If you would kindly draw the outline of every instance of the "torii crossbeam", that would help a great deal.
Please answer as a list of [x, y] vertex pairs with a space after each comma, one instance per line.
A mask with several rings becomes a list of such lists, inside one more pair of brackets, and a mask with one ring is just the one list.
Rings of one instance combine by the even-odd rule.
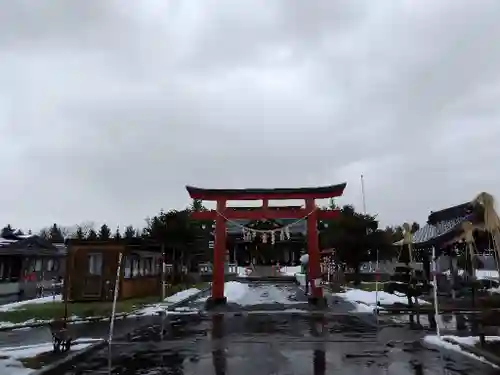
[[[347, 183], [322, 187], [304, 188], [258, 189], [208, 189], [186, 186], [187, 191], [192, 199], [196, 199], [217, 202], [216, 210], [193, 212], [191, 217], [195, 220], [215, 220], [215, 231], [212, 294], [209, 300], [210, 305], [222, 304], [226, 302], [224, 295], [224, 264], [226, 249], [226, 220], [246, 219], [250, 220], [267, 219], [298, 219], [305, 218], [307, 222], [307, 245], [309, 257], [309, 276], [311, 280], [317, 280], [321, 277], [320, 262], [320, 254], [317, 224], [317, 220], [331, 220], [338, 216], [338, 210], [321, 210], [316, 207], [315, 200], [341, 196]], [[228, 200], [262, 200], [262, 207], [249, 211], [227, 207]], [[269, 202], [272, 198], [274, 200], [305, 199], [305, 208], [277, 208], [269, 209]], [[310, 304], [324, 304], [323, 290], [315, 281], [311, 286], [311, 293]]]

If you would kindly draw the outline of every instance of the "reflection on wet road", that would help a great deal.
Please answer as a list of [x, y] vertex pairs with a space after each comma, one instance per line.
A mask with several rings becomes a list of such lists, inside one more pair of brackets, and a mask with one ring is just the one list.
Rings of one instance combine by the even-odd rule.
[[[404, 375], [433, 374], [448, 374], [487, 375], [496, 373], [489, 366], [453, 353], [445, 354], [425, 348], [419, 343], [423, 333], [400, 327], [381, 326], [379, 331], [374, 323], [355, 315], [347, 314], [317, 316], [313, 317], [302, 314], [268, 312], [259, 314], [246, 314], [225, 313], [202, 316], [172, 316], [162, 339], [160, 325], [152, 325], [147, 328], [139, 329], [124, 340], [113, 345], [113, 373], [126, 375], [187, 374], [237, 374], [241, 375], [288, 374], [328, 374], [332, 373], [361, 375], [392, 374]], [[103, 349], [65, 374], [90, 374], [107, 373], [107, 349]]]

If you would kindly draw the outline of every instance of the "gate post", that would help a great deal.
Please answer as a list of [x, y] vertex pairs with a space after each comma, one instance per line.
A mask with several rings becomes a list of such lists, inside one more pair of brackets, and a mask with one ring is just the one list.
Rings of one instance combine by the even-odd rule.
[[215, 222], [215, 228], [214, 251], [213, 257], [214, 261], [213, 263], [212, 294], [207, 302], [209, 306], [213, 306], [221, 304], [225, 304], [227, 300], [224, 296], [224, 274], [225, 272], [224, 267], [226, 251], [226, 229], [225, 218], [222, 216], [226, 207], [226, 200], [220, 199], [217, 202], [217, 214]]
[[318, 236], [317, 223], [318, 217], [315, 204], [315, 199], [309, 197], [306, 201], [306, 211], [308, 212], [307, 223], [307, 242], [309, 258], [308, 266], [309, 268], [309, 278], [313, 281], [311, 287], [311, 296], [308, 301], [313, 305], [324, 306], [326, 302], [323, 296], [323, 291], [321, 287], [316, 285], [315, 280], [319, 278], [321, 274], [320, 263], [319, 240]]

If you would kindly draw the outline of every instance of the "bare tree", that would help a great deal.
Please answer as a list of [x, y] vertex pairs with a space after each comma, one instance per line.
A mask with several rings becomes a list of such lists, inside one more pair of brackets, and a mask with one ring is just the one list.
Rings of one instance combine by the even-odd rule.
[[86, 221], [74, 226], [65, 227], [65, 237], [76, 238], [86, 238], [90, 230], [94, 229], [95, 225], [94, 222], [90, 221]]

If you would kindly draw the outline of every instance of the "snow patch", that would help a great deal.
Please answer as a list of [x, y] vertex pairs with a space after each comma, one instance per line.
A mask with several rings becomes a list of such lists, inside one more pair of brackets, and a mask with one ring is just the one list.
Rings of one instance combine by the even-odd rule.
[[196, 294], [201, 292], [201, 290], [196, 288], [190, 288], [185, 290], [178, 292], [166, 298], [163, 302], [147, 306], [137, 311], [136, 311], [134, 315], [156, 315], [161, 312], [166, 312], [169, 306], [173, 305], [172, 304], [180, 302]]
[[265, 285], [253, 287], [248, 284], [234, 281], [225, 282], [224, 294], [228, 301], [244, 306], [253, 305], [273, 303], [286, 304], [295, 304], [300, 302], [289, 300], [289, 295], [284, 289], [273, 285]]
[[445, 338], [449, 338], [453, 336], [445, 336], [439, 337], [435, 335], [428, 335], [423, 338], [424, 343], [434, 346], [440, 347], [452, 351], [457, 352], [466, 356], [480, 361], [489, 365], [493, 367], [498, 368], [496, 365], [488, 361], [483, 357], [477, 356], [463, 349], [457, 344], [452, 343], [444, 340]]
[[[0, 349], [0, 374], [19, 375], [28, 375], [36, 371], [35, 370], [24, 367], [20, 361], [22, 358], [31, 358], [41, 354], [51, 352], [53, 349], [53, 344], [49, 342], [40, 344], [12, 347], [5, 347]], [[74, 343], [71, 347], [71, 351], [76, 351], [84, 349], [94, 343], [103, 340], [99, 339], [85, 338], [81, 338], [74, 341]]]
[[168, 303], [176, 303], [188, 298], [200, 292], [201, 292], [201, 290], [196, 288], [190, 288], [176, 293], [166, 298], [164, 301]]
[[[479, 336], [460, 336], [446, 335], [441, 338], [450, 339], [458, 343], [467, 345], [474, 346], [480, 342]], [[485, 336], [485, 340], [488, 342], [493, 342], [500, 341], [500, 336]]]
[[[476, 269], [475, 272], [476, 277], [478, 280], [485, 279], [497, 279], [499, 278], [499, 274], [497, 270]], [[461, 276], [465, 273], [463, 269], [460, 269], [456, 271], [458, 275]], [[451, 276], [451, 270], [447, 270], [443, 272], [442, 273], [447, 276]]]
[[[339, 293], [335, 293], [334, 295], [354, 304], [357, 312], [372, 312], [376, 309], [377, 297], [379, 305], [391, 305], [396, 303], [407, 304], [407, 300], [406, 296], [402, 295], [391, 294], [383, 291], [378, 291], [378, 297], [376, 291], [367, 291], [356, 289], [350, 289], [345, 292]], [[420, 305], [429, 304], [429, 302], [419, 299], [418, 301]]]
[[50, 296], [42, 297], [34, 299], [27, 300], [11, 303], [5, 304], [1, 306], [0, 307], [0, 312], [6, 312], [16, 310], [23, 307], [23, 306], [33, 304], [42, 304], [54, 302], [61, 302], [62, 300], [62, 296], [60, 295], [56, 295], [54, 296]]

